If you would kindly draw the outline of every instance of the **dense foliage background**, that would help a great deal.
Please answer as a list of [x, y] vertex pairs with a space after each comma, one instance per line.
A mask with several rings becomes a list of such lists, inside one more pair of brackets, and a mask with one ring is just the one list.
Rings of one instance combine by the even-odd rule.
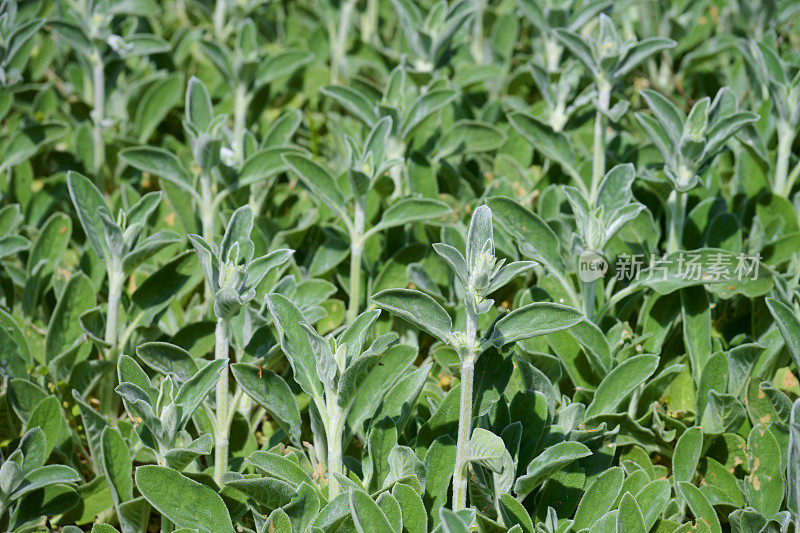
[[796, 531], [800, 518], [800, 212], [798, 142], [800, 115], [800, 3], [785, 1], [437, 0], [222, 0], [4, 0], [0, 9], [0, 380], [0, 530], [172, 531], [547, 532]]

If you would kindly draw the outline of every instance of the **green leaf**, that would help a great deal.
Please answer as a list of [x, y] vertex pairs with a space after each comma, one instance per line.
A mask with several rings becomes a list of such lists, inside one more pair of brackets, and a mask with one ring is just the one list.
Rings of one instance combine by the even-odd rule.
[[746, 412], [744, 407], [740, 401], [734, 396], [727, 394], [721, 394], [711, 389], [708, 394], [708, 399], [704, 413], [702, 414], [701, 427], [704, 433], [711, 434], [720, 434], [728, 432], [737, 432], [746, 419]]
[[369, 495], [362, 491], [357, 489], [350, 489], [349, 498], [352, 519], [356, 529], [360, 533], [382, 533], [394, 531], [386, 516], [374, 500]]
[[746, 450], [749, 474], [744, 481], [744, 491], [750, 506], [763, 515], [769, 517], [780, 511], [784, 495], [784, 487], [783, 470], [781, 464], [781, 449], [772, 432], [759, 424], [751, 430], [748, 437]]
[[122, 260], [122, 270], [125, 275], [129, 275], [140, 265], [165, 248], [182, 240], [179, 234], [168, 230], [161, 230], [150, 235], [138, 243], [135, 249], [126, 254]]
[[280, 479], [296, 487], [300, 486], [304, 482], [313, 486], [312, 479], [303, 469], [303, 468], [287, 457], [276, 453], [261, 451], [256, 451], [247, 457], [247, 461], [258, 469], [266, 474]]
[[101, 436], [101, 442], [103, 471], [113, 499], [116, 505], [129, 501], [133, 499], [133, 464], [128, 447], [118, 430], [108, 426], [103, 429]]
[[[470, 529], [470, 525], [460, 514], [445, 508], [439, 510], [441, 529], [442, 533], [469, 533]], [[462, 512], [470, 510], [462, 510]]]
[[659, 37], [650, 37], [641, 40], [631, 47], [623, 58], [617, 63], [611, 78], [616, 79], [621, 77], [628, 73], [648, 58], [661, 51], [675, 47], [677, 43], [671, 39]]
[[524, 256], [534, 259], [544, 264], [551, 270], [560, 272], [565, 268], [561, 255], [558, 237], [543, 219], [511, 199], [497, 196], [488, 198], [487, 203], [492, 210], [494, 220], [507, 232], [513, 237]]
[[288, 146], [275, 146], [261, 150], [251, 155], [243, 162], [236, 180], [230, 187], [237, 188], [261, 183], [278, 174], [285, 171], [288, 167], [283, 157], [285, 155], [303, 155], [299, 149]]
[[105, 237], [104, 225], [100, 215], [102, 209], [108, 210], [108, 206], [102, 194], [88, 178], [76, 172], [70, 171], [67, 178], [69, 193], [76, 210], [77, 215], [86, 236], [95, 252], [101, 259], [106, 257], [109, 252]]
[[398, 430], [402, 430], [411, 416], [413, 409], [429, 374], [433, 363], [429, 362], [398, 380], [398, 381], [383, 398], [372, 419], [372, 425], [388, 417], [392, 419]]
[[150, 504], [178, 527], [191, 528], [202, 531], [234, 532], [228, 511], [221, 497], [211, 488], [195, 481], [170, 468], [153, 465], [144, 465], [137, 468], [135, 473], [136, 485]]
[[690, 483], [686, 482], [679, 482], [677, 485], [677, 490], [684, 498], [696, 519], [703, 520], [709, 524], [711, 533], [721, 533], [722, 531], [716, 512], [706, 498], [699, 489]]
[[552, 445], [543, 451], [528, 464], [525, 475], [519, 477], [515, 483], [514, 490], [520, 497], [524, 497], [534, 490], [549, 477], [573, 462], [593, 454], [591, 450], [582, 443], [569, 441]]
[[630, 492], [626, 492], [622, 498], [618, 510], [616, 531], [619, 533], [628, 533], [632, 532], [641, 533], [646, 533], [648, 530], [645, 525], [643, 516], [634, 496]]
[[532, 520], [525, 508], [520, 502], [509, 494], [500, 494], [500, 514], [503, 520], [503, 524], [509, 527], [517, 526], [526, 533], [533, 533], [536, 531]]
[[451, 213], [451, 208], [443, 202], [435, 200], [422, 198], [404, 198], [390, 205], [384, 212], [379, 222], [369, 232], [380, 232], [392, 227], [399, 226], [414, 222], [418, 222], [440, 218]]
[[529, 115], [519, 112], [509, 114], [508, 119], [514, 128], [532, 145], [546, 157], [558, 163], [562, 169], [576, 179], [581, 179], [575, 164], [576, 158], [575, 152], [568, 138], [563, 134], [555, 131], [549, 126]]
[[584, 319], [583, 314], [573, 308], [559, 304], [547, 302], [535, 302], [513, 310], [495, 323], [488, 340], [497, 348], [524, 339], [566, 329], [576, 324]]
[[373, 416], [378, 409], [385, 396], [399, 380], [404, 377], [404, 373], [417, 357], [417, 349], [411, 346], [398, 344], [391, 347], [382, 356], [380, 365], [374, 368], [362, 383], [351, 403], [347, 416], [347, 423], [355, 432], [360, 433], [364, 422]]
[[73, 483], [78, 482], [81, 478], [77, 472], [71, 467], [64, 465], [45, 465], [31, 471], [26, 474], [23, 482], [9, 495], [9, 499], [15, 500], [25, 495], [50, 485], [65, 483]]
[[170, 45], [160, 37], [152, 34], [135, 34], [123, 38], [123, 42], [117, 50], [121, 57], [128, 58], [156, 54], [170, 51]]
[[800, 320], [795, 312], [788, 306], [782, 302], [773, 298], [766, 298], [765, 301], [770, 312], [775, 319], [782, 335], [787, 348], [792, 356], [796, 366], [800, 369]]
[[575, 57], [581, 61], [588, 71], [596, 76], [600, 73], [600, 66], [590, 43], [585, 38], [571, 30], [563, 28], [555, 28], [554, 35]]
[[426, 294], [416, 290], [406, 289], [386, 289], [374, 295], [371, 300], [379, 307], [384, 309], [423, 330], [446, 343], [450, 340], [452, 329], [452, 320], [445, 310], [431, 297]]
[[626, 360], [616, 367], [602, 380], [595, 393], [594, 398], [587, 408], [584, 418], [588, 419], [593, 416], [614, 413], [621, 402], [637, 387], [653, 374], [658, 366], [659, 356], [644, 354]]
[[203, 82], [194, 76], [190, 78], [187, 88], [185, 100], [185, 110], [187, 121], [192, 124], [201, 131], [206, 131], [214, 116], [213, 108], [210, 96]]
[[313, 60], [314, 56], [311, 52], [298, 49], [288, 49], [269, 56], [266, 60], [260, 62], [255, 74], [255, 86], [261, 86], [270, 83], [281, 77], [292, 74]]
[[3, 147], [3, 158], [0, 164], [0, 172], [7, 171], [25, 162], [32, 157], [44, 146], [61, 138], [67, 131], [64, 124], [60, 122], [37, 123], [14, 131]]
[[673, 146], [677, 146], [683, 133], [685, 116], [680, 109], [668, 99], [656, 91], [649, 89], [643, 89], [640, 93], [660, 124], [666, 132]]
[[317, 374], [315, 355], [305, 330], [301, 323], [307, 322], [305, 317], [290, 300], [280, 294], [268, 294], [265, 300], [278, 332], [281, 348], [291, 364], [294, 372], [294, 377], [297, 382], [306, 393], [315, 398], [322, 398], [324, 394], [322, 385]]
[[437, 89], [426, 93], [417, 98], [406, 115], [403, 124], [403, 137], [406, 138], [411, 134], [416, 126], [429, 117], [455, 100], [458, 95], [456, 91], [449, 89]]
[[794, 515], [796, 520], [800, 520], [800, 398], [793, 403], [789, 425], [789, 435], [787, 459], [787, 506]]
[[391, 493], [400, 505], [402, 516], [403, 531], [409, 533], [427, 533], [427, 516], [424, 503], [420, 495], [408, 485], [401, 483], [397, 483], [392, 488]]
[[711, 355], [712, 348], [711, 343], [711, 315], [709, 301], [704, 287], [695, 286], [681, 290], [681, 303], [684, 343], [689, 359], [693, 377], [699, 382], [702, 370]]
[[78, 491], [69, 485], [61, 484], [52, 484], [25, 495], [18, 504], [13, 517], [14, 523], [10, 525], [10, 530], [15, 531], [22, 530], [19, 526], [44, 516], [52, 516], [62, 514], [78, 505], [82, 498]]
[[54, 31], [72, 47], [87, 58], [90, 56], [94, 48], [90, 39], [81, 27], [65, 20], [57, 19], [52, 19], [47, 21], [48, 26], [52, 27]]
[[574, 528], [578, 531], [585, 528], [589, 528], [611, 509], [619, 496], [623, 483], [624, 471], [619, 467], [612, 467], [599, 475], [586, 490], [579, 504], [574, 517]]
[[393, 531], [401, 532], [403, 527], [402, 518], [402, 511], [399, 503], [390, 492], [383, 492], [376, 498], [376, 502], [384, 514], [391, 525]]
[[285, 154], [282, 159], [312, 193], [316, 199], [328, 207], [343, 220], [349, 222], [349, 217], [345, 208], [345, 201], [339, 188], [334, 179], [325, 168], [304, 156], [296, 154]]
[[168, 466], [176, 470], [181, 471], [197, 458], [211, 453], [213, 446], [213, 439], [211, 433], [205, 433], [187, 445], [186, 446], [173, 448], [164, 453], [164, 458]]
[[156, 128], [167, 115], [171, 109], [180, 103], [183, 87], [183, 77], [181, 73], [175, 73], [154, 83], [144, 94], [136, 109], [135, 122], [139, 142], [144, 143], [151, 137]]
[[170, 376], [179, 383], [184, 383], [197, 373], [198, 366], [191, 354], [179, 347], [165, 342], [149, 342], [141, 345], [136, 349], [136, 353], [141, 360], [149, 367], [167, 376]]
[[[174, 398], [174, 403], [184, 406], [181, 416], [180, 427], [183, 427], [188, 421], [192, 415], [220, 379], [220, 373], [223, 369], [227, 369], [227, 359], [217, 359], [207, 364], [181, 386]], [[225, 379], [228, 379], [226, 371]]]
[[466, 445], [463, 457], [464, 463], [474, 462], [486, 467], [495, 472], [500, 472], [503, 466], [501, 461], [505, 451], [505, 445], [502, 439], [496, 435], [482, 428], [475, 428], [471, 436]]
[[379, 119], [373, 106], [365, 95], [353, 88], [342, 86], [327, 86], [320, 89], [323, 94], [335, 100], [350, 113], [370, 127]]
[[232, 479], [225, 482], [225, 486], [233, 488], [241, 492], [254, 501], [268, 509], [282, 507], [290, 503], [297, 491], [296, 487], [285, 481], [276, 478], [268, 477], [261, 477], [259, 478]]
[[655, 524], [660, 517], [670, 500], [671, 490], [671, 485], [668, 479], [657, 479], [645, 485], [636, 495], [636, 501], [643, 515], [645, 531], [649, 531]]
[[173, 154], [161, 148], [148, 146], [130, 148], [120, 151], [119, 156], [124, 162], [141, 171], [155, 175], [173, 184], [183, 190], [196, 195], [192, 179], [178, 158]]
[[95, 294], [94, 289], [89, 278], [82, 273], [77, 273], [70, 278], [51, 316], [45, 339], [45, 361], [50, 362], [59, 354], [72, 347], [75, 342], [79, 340], [83, 333], [79, 322], [78, 317], [95, 306]]
[[442, 435], [434, 440], [427, 451], [424, 461], [426, 472], [426, 481], [424, 498], [431, 516], [438, 518], [438, 512], [447, 502], [449, 489], [456, 461], [456, 442], [448, 435]]
[[678, 440], [673, 453], [672, 463], [673, 467], [673, 476], [676, 483], [692, 481], [702, 453], [703, 437], [703, 431], [698, 427], [693, 427], [686, 430]]
[[488, 123], [474, 120], [459, 120], [445, 134], [439, 142], [437, 157], [441, 159], [454, 155], [464, 155], [490, 151], [498, 149], [505, 143], [507, 136], [498, 128]]
[[234, 377], [244, 392], [254, 400], [284, 427], [291, 440], [296, 444], [300, 444], [301, 419], [297, 402], [291, 390], [285, 380], [270, 370], [262, 369], [248, 363], [234, 363], [230, 366]]

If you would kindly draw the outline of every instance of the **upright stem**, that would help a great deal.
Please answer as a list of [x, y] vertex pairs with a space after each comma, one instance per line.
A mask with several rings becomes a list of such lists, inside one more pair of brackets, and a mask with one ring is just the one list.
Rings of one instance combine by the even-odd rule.
[[105, 162], [105, 144], [103, 128], [103, 123], [105, 116], [105, 84], [104, 65], [100, 53], [96, 50], [92, 57], [93, 97], [94, 101], [91, 116], [93, 123], [93, 152], [94, 157], [93, 168], [96, 183], [100, 186], [104, 185], [103, 167]]
[[327, 443], [328, 496], [329, 502], [341, 492], [341, 487], [335, 474], [343, 475], [343, 465], [342, 446], [344, 423], [346, 417], [339, 406], [336, 402], [336, 395], [335, 391], [328, 391], [326, 394], [328, 417], [328, 423], [326, 439]]
[[483, 30], [483, 26], [484, 0], [477, 0], [476, 2], [477, 6], [474, 17], [471, 47], [472, 54], [477, 64], [483, 64], [485, 61], [485, 50]]
[[669, 230], [669, 234], [667, 246], [667, 253], [674, 253], [681, 249], [686, 203], [686, 194], [673, 189], [668, 198], [668, 205], [670, 213]]
[[365, 13], [362, 19], [361, 30], [361, 40], [365, 43], [372, 43], [377, 30], [378, 20], [378, 0], [367, 0]]
[[124, 282], [124, 274], [121, 267], [112, 266], [107, 273], [109, 286], [108, 303], [107, 317], [105, 333], [105, 342], [111, 345], [108, 352], [115, 353], [118, 335], [118, 324], [119, 310], [122, 290]]
[[347, 313], [347, 323], [352, 323], [358, 315], [360, 303], [361, 275], [361, 262], [364, 244], [363, 239], [365, 220], [365, 212], [364, 199], [359, 199], [355, 201], [354, 233], [351, 237], [350, 270], [350, 282], [349, 303]]
[[224, 34], [226, 11], [226, 0], [216, 0], [215, 9], [213, 15], [213, 25], [214, 33], [218, 40], [224, 42]]
[[214, 235], [214, 226], [215, 214], [213, 210], [213, 191], [210, 177], [205, 169], [200, 177], [201, 187], [202, 206], [200, 204], [200, 214], [203, 238], [209, 243], [213, 241]]
[[548, 37], [544, 37], [544, 47], [545, 59], [548, 73], [558, 72], [560, 65], [560, 61], [563, 51], [563, 47], [555, 39]]
[[584, 314], [590, 321], [593, 320], [594, 303], [595, 303], [596, 286], [597, 280], [595, 279], [588, 282], [584, 282], [583, 300], [584, 306]]
[[455, 467], [453, 479], [453, 491], [452, 500], [453, 510], [457, 511], [466, 507], [466, 500], [468, 483], [467, 478], [468, 463], [465, 459], [467, 444], [471, 434], [471, 427], [473, 411], [472, 401], [472, 394], [476, 348], [477, 316], [471, 310], [467, 309], [466, 330], [466, 346], [462, 352], [461, 373], [460, 409]]
[[778, 146], [775, 169], [775, 181], [774, 179], [775, 194], [782, 196], [788, 196], [790, 185], [787, 184], [787, 180], [789, 161], [791, 153], [791, 149], [795, 136], [795, 132], [791, 125], [785, 121], [780, 120], [777, 127]]
[[333, 30], [331, 33], [331, 62], [330, 79], [331, 83], [338, 83], [342, 67], [345, 60], [346, 54], [347, 39], [350, 26], [350, 22], [355, 5], [355, 0], [346, 0], [342, 6], [340, 12], [338, 28], [334, 25], [328, 26]]
[[[109, 260], [108, 280], [109, 288], [105, 335], [104, 339], [106, 343], [110, 345], [106, 354], [106, 359], [116, 365], [118, 353], [118, 343], [119, 313], [122, 289], [124, 282], [124, 274], [121, 267], [116, 265], [117, 261]], [[101, 411], [106, 414], [113, 414], [118, 404], [114, 389], [116, 385], [116, 372], [111, 372], [107, 377], [101, 399]]]
[[[216, 483], [220, 486], [222, 475], [227, 472], [228, 462], [229, 433], [230, 421], [228, 414], [228, 366], [226, 362], [221, 372], [221, 377], [216, 386], [216, 411], [215, 434], [215, 463], [214, 478]], [[229, 347], [227, 322], [223, 319], [218, 317], [215, 332], [215, 359], [227, 359]]]
[[593, 206], [597, 198], [598, 190], [601, 181], [605, 173], [605, 114], [608, 110], [610, 98], [610, 85], [605, 81], [601, 79], [597, 81], [598, 93], [598, 97], [594, 128], [592, 179], [590, 194], [590, 202]]
[[233, 150], [237, 162], [242, 162], [244, 157], [244, 149], [243, 145], [244, 141], [246, 113], [247, 109], [247, 88], [245, 84], [241, 82], [236, 85], [234, 104], [234, 129]]

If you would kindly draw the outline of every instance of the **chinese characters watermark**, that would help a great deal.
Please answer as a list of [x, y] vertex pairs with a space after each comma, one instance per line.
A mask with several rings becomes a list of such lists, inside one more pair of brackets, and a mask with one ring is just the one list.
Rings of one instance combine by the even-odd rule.
[[743, 281], [748, 279], [757, 280], [759, 272], [758, 265], [762, 258], [760, 254], [752, 254], [740, 253], [736, 255], [724, 252], [716, 252], [709, 254], [702, 254], [694, 252], [680, 252], [669, 256], [654, 254], [623, 254], [617, 257], [615, 265], [615, 275], [617, 279], [629, 281], [679, 279], [685, 281], [696, 281], [707, 283], [731, 280]]

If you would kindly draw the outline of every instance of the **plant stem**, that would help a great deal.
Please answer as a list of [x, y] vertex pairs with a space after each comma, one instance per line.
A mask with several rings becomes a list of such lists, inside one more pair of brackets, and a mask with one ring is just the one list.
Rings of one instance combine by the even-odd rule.
[[245, 84], [241, 82], [236, 85], [234, 100], [234, 114], [233, 149], [236, 161], [240, 164], [244, 158], [244, 149], [243, 145], [244, 141], [246, 113], [247, 109], [247, 88]]
[[483, 64], [485, 61], [485, 48], [483, 32], [483, 16], [485, 7], [484, 0], [476, 0], [476, 8], [474, 18], [471, 45], [471, 51], [474, 59], [477, 64]]
[[[161, 533], [169, 533], [173, 531], [173, 524], [162, 512], [160, 520], [160, 529]], [[156, 460], [158, 465], [164, 467], [168, 466], [165, 459], [163, 448], [159, 442], [158, 450], [155, 450]]]
[[791, 125], [785, 121], [780, 120], [777, 127], [778, 147], [776, 159], [774, 184], [775, 188], [775, 194], [786, 197], [790, 192], [791, 185], [787, 181], [789, 161], [791, 153], [791, 149], [795, 136], [795, 132]]
[[453, 478], [453, 490], [452, 501], [453, 511], [457, 511], [466, 507], [468, 463], [465, 459], [466, 447], [471, 434], [471, 427], [473, 410], [472, 399], [472, 394], [476, 348], [477, 315], [467, 308], [466, 329], [466, 340], [467, 345], [464, 349], [462, 355], [460, 385], [461, 383], [459, 420], [455, 468]]
[[600, 183], [605, 173], [605, 114], [608, 110], [610, 98], [610, 86], [607, 81], [601, 79], [597, 80], [598, 95], [594, 129], [592, 179], [590, 193], [590, 205], [594, 205], [596, 201]]
[[584, 282], [583, 301], [584, 313], [588, 320], [593, 320], [593, 315], [595, 299], [596, 287], [597, 279], [588, 282]]
[[104, 185], [104, 177], [102, 173], [105, 160], [105, 144], [103, 128], [103, 123], [105, 115], [105, 84], [104, 65], [99, 50], [95, 50], [91, 62], [92, 66], [93, 88], [93, 109], [91, 113], [91, 117], [93, 122], [93, 170], [96, 184], [102, 188]]
[[349, 301], [346, 319], [348, 323], [352, 323], [358, 315], [360, 302], [361, 276], [361, 262], [364, 246], [365, 206], [365, 198], [356, 199], [355, 205], [354, 228], [351, 238], [350, 269], [350, 282]]
[[[228, 453], [230, 421], [228, 415], [228, 366], [226, 362], [221, 372], [221, 377], [216, 386], [216, 410], [215, 433], [215, 463], [214, 478], [216, 483], [220, 486], [222, 475], [227, 472], [228, 462]], [[227, 359], [229, 347], [228, 336], [228, 326], [224, 318], [218, 318], [215, 333], [215, 359]]]
[[668, 205], [670, 213], [669, 230], [669, 234], [667, 246], [667, 253], [672, 253], [677, 252], [681, 248], [686, 202], [686, 193], [677, 191], [673, 189], [668, 198]]
[[[104, 341], [110, 345], [106, 354], [106, 360], [111, 362], [116, 366], [118, 351], [118, 326], [121, 295], [124, 282], [124, 274], [121, 266], [116, 266], [117, 261], [112, 259], [109, 263], [109, 268], [107, 273], [109, 289], [105, 334]], [[116, 415], [117, 397], [114, 391], [116, 384], [116, 372], [111, 372], [107, 377], [101, 399], [101, 411], [106, 414], [112, 414]]]
[[548, 73], [558, 72], [560, 65], [560, 61], [563, 51], [563, 47], [555, 39], [548, 37], [544, 37], [544, 50], [547, 69]]
[[161, 524], [160, 529], [161, 533], [171, 533], [173, 530], [173, 525], [169, 519], [165, 516], [162, 513], [161, 518]]
[[224, 34], [226, 10], [226, 0], [217, 0], [216, 3], [213, 15], [213, 25], [214, 33], [218, 41], [225, 42]]
[[365, 13], [362, 19], [361, 30], [361, 40], [365, 43], [372, 43], [375, 35], [377, 33], [378, 17], [378, 0], [367, 0]]
[[331, 53], [330, 83], [339, 83], [340, 73], [344, 65], [346, 52], [348, 34], [350, 26], [350, 21], [355, 5], [355, 0], [346, 0], [343, 4], [340, 11], [338, 28], [334, 25], [330, 25]]
[[203, 171], [200, 178], [201, 190], [201, 196], [203, 200], [202, 205], [199, 206], [203, 238], [209, 243], [213, 241], [214, 235], [214, 226], [215, 216], [213, 208], [213, 191], [210, 177], [206, 171]]
[[336, 402], [336, 391], [327, 391], [326, 394], [328, 417], [327, 436], [326, 434], [327, 446], [328, 493], [329, 502], [341, 492], [341, 487], [335, 474], [343, 474], [343, 460], [342, 451], [343, 429], [345, 417], [340, 407]]

